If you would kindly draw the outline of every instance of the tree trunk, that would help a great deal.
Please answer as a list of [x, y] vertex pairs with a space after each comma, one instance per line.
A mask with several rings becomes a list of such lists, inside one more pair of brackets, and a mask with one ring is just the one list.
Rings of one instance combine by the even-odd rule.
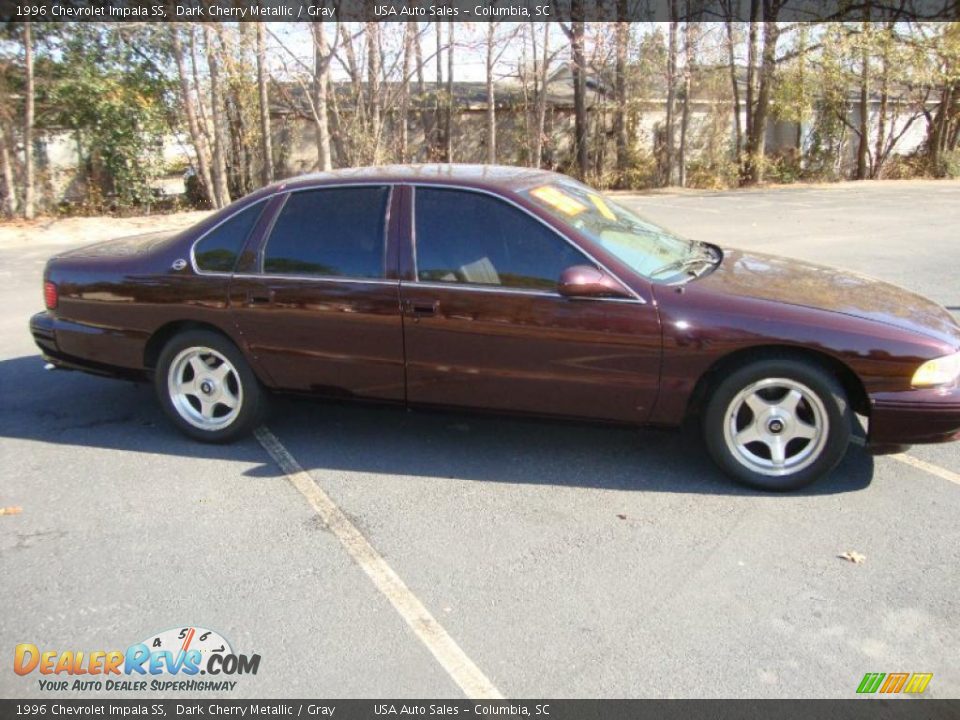
[[328, 119], [329, 115], [328, 104], [329, 70], [330, 54], [328, 49], [322, 21], [315, 21], [312, 25], [314, 48], [314, 112], [315, 130], [317, 147], [318, 169], [322, 171], [329, 171], [333, 169], [331, 150], [331, 143]]
[[[755, 108], [756, 74], [757, 57], [758, 53], [759, 20], [760, 5], [759, 0], [751, 0], [750, 11], [750, 17], [748, 33], [748, 53], [745, 98], [745, 144], [748, 145], [753, 134], [753, 123]], [[746, 180], [746, 170], [749, 166], [748, 158], [742, 158], [742, 177]]]
[[551, 22], [542, 23], [543, 27], [543, 54], [540, 69], [539, 91], [537, 97], [537, 117], [534, 161], [535, 167], [539, 169], [542, 164], [543, 147], [545, 136], [545, 127], [547, 103], [547, 97], [550, 57], [549, 50], [550, 32]]
[[617, 0], [617, 20], [615, 36], [615, 91], [617, 108], [614, 120], [614, 129], [616, 140], [616, 165], [618, 177], [617, 184], [623, 186], [629, 162], [629, 144], [627, 132], [627, 66], [630, 31], [630, 24], [627, 20], [628, 8], [628, 0]]
[[671, 19], [669, 24], [667, 70], [667, 102], [665, 124], [665, 185], [670, 186], [675, 185], [675, 154], [674, 150], [675, 128], [676, 71], [677, 59], [677, 27], [679, 23], [674, 19], [677, 17], [676, 0], [670, 0], [670, 13]]
[[231, 202], [226, 165], [226, 150], [227, 140], [224, 133], [224, 117], [218, 53], [212, 37], [210, 23], [203, 26], [210, 77], [211, 109], [211, 120], [213, 127], [214, 142], [213, 157], [213, 181], [217, 203], [217, 207], [224, 207]]
[[443, 136], [443, 124], [442, 119], [444, 103], [443, 96], [442, 30], [442, 23], [438, 20], [435, 24], [436, 44], [436, 53], [435, 57], [436, 67], [435, 99], [436, 103], [434, 121], [434, 155], [437, 160], [441, 159], [444, 145]]
[[259, 101], [262, 161], [262, 180], [265, 185], [271, 183], [274, 178], [270, 114], [266, 68], [265, 27], [263, 22], [257, 22], [256, 42], [257, 46], [257, 74], [259, 97]]
[[858, 129], [859, 139], [857, 153], [857, 162], [856, 179], [863, 180], [868, 177], [869, 129], [869, 55], [868, 38], [869, 28], [868, 21], [864, 20], [862, 28], [861, 68], [859, 88], [859, 125]]
[[[871, 177], [876, 179], [880, 177], [886, 157], [886, 116], [888, 111], [889, 93], [889, 38], [885, 37], [882, 58], [881, 75], [880, 101], [878, 110], [877, 131], [873, 165], [871, 169]], [[893, 27], [886, 31], [892, 33]], [[890, 132], [895, 132], [893, 127]]]
[[496, 101], [494, 79], [494, 51], [495, 33], [497, 24], [491, 21], [487, 25], [486, 82], [486, 97], [487, 101], [486, 120], [486, 163], [495, 165], [497, 156], [496, 147]]
[[[678, 163], [678, 182], [681, 187], [686, 186], [687, 179], [686, 172], [690, 110], [690, 98], [694, 58], [693, 46], [694, 42], [694, 34], [693, 25], [688, 19], [685, 23], [685, 53], [684, 80], [683, 84], [684, 92], [681, 118], [680, 137], [680, 145]], [[689, 3], [686, 8], [689, 10]]]
[[445, 162], [453, 163], [453, 116], [455, 108], [454, 95], [454, 47], [455, 43], [454, 32], [455, 25], [454, 21], [448, 21], [448, 48], [447, 59], [448, 65], [446, 98], [447, 102], [445, 117]]
[[769, 19], [763, 22], [763, 49], [756, 103], [751, 117], [746, 152], [744, 176], [749, 183], [757, 183], [762, 181], [765, 149], [766, 123], [769, 107], [770, 94], [776, 67], [776, 47], [779, 37], [779, 30], [774, 12]]
[[727, 33], [727, 41], [728, 57], [733, 103], [735, 150], [735, 160], [739, 166], [741, 159], [742, 135], [739, 89], [735, 57], [735, 42], [732, 19], [725, 22]]
[[370, 136], [374, 142], [369, 157], [371, 163], [376, 166], [380, 161], [380, 148], [382, 132], [382, 116], [380, 83], [381, 65], [380, 28], [378, 22], [366, 22], [365, 30], [367, 37], [368, 102], [370, 125]]
[[586, 96], [586, 65], [584, 49], [585, 31], [585, 15], [584, 0], [573, 0], [571, 12], [571, 35], [574, 89], [575, 131], [575, 153], [577, 174], [580, 180], [585, 180], [588, 172], [587, 121]]
[[190, 79], [185, 65], [183, 48], [180, 36], [180, 23], [170, 24], [170, 32], [179, 82], [180, 96], [187, 122], [188, 130], [197, 160], [197, 170], [207, 201], [212, 208], [218, 206], [213, 184], [210, 166], [210, 154], [206, 136], [201, 130], [196, 111]]
[[25, 93], [24, 142], [24, 175], [23, 214], [26, 219], [33, 219], [35, 212], [35, 181], [33, 144], [34, 124], [34, 77], [32, 31], [30, 22], [24, 22], [23, 27], [23, 38], [25, 54]]
[[409, 134], [408, 130], [411, 70], [413, 51], [413, 39], [416, 31], [414, 22], [407, 22], [405, 26], [403, 46], [403, 64], [401, 86], [399, 129], [399, 158], [401, 163], [408, 163]]
[[422, 135], [421, 147], [426, 149], [426, 156], [430, 158], [430, 143], [431, 137], [430, 114], [426, 109], [426, 93], [424, 73], [425, 66], [423, 56], [421, 33], [418, 23], [413, 23], [416, 32], [414, 43], [417, 83], [417, 112], [419, 116]]
[[2, 119], [0, 117], [0, 178], [3, 184], [3, 195], [0, 199], [0, 214], [10, 217], [16, 213], [16, 190], [14, 182], [12, 159], [10, 149]]

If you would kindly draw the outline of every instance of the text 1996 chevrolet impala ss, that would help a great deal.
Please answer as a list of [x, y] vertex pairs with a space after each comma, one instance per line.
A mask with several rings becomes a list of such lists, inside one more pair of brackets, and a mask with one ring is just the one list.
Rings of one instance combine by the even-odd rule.
[[109, 241], [56, 256], [47, 263], [44, 281], [46, 311], [32, 318], [31, 330], [46, 359], [56, 366], [115, 376], [153, 378], [164, 411], [184, 432], [200, 440], [226, 441], [252, 429], [263, 415], [267, 389], [333, 397], [668, 426], [698, 417], [710, 454], [728, 474], [751, 485], [774, 490], [794, 489], [828, 473], [844, 455], [860, 414], [868, 418], [867, 442], [880, 452], [902, 444], [948, 441], [960, 436], [960, 327], [945, 309], [904, 289], [846, 272], [676, 237], [588, 187], [558, 174], [515, 168], [446, 165], [373, 168], [332, 172], [283, 181], [239, 200], [187, 230]]

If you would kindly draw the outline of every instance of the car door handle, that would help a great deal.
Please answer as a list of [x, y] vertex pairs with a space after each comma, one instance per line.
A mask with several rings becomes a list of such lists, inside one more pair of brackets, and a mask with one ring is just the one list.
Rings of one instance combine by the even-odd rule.
[[251, 306], [256, 305], [265, 305], [272, 304], [274, 300], [275, 294], [273, 290], [262, 290], [260, 291], [249, 291], [247, 294], [247, 305]]
[[422, 317], [426, 317], [435, 316], [439, 307], [439, 302], [427, 303], [408, 301], [405, 304], [407, 313], [414, 317], [415, 321]]

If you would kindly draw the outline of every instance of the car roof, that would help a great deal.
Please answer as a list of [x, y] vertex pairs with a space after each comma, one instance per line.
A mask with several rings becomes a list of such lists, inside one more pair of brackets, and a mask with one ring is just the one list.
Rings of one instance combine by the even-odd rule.
[[556, 181], [565, 177], [554, 172], [529, 168], [496, 165], [452, 164], [417, 164], [376, 166], [341, 169], [314, 173], [288, 178], [271, 186], [275, 189], [286, 190], [322, 184], [334, 184], [338, 182], [421, 182], [447, 184], [513, 191], [527, 188], [537, 184]]

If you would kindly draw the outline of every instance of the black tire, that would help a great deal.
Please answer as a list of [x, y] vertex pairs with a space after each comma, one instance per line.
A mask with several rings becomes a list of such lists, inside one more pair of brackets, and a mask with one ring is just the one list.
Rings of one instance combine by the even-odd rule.
[[[230, 340], [215, 332], [204, 330], [189, 330], [176, 335], [164, 347], [159, 357], [154, 378], [155, 389], [164, 412], [183, 433], [197, 440], [213, 443], [229, 442], [252, 431], [260, 424], [266, 409], [266, 394], [242, 353]], [[171, 377], [172, 372], [179, 385], [174, 386]]]
[[721, 469], [738, 482], [767, 491], [787, 491], [799, 489], [827, 475], [844, 457], [850, 441], [853, 416], [845, 392], [835, 378], [813, 363], [784, 358], [760, 360], [735, 370], [717, 385], [708, 399], [702, 422], [703, 436], [710, 455]]

